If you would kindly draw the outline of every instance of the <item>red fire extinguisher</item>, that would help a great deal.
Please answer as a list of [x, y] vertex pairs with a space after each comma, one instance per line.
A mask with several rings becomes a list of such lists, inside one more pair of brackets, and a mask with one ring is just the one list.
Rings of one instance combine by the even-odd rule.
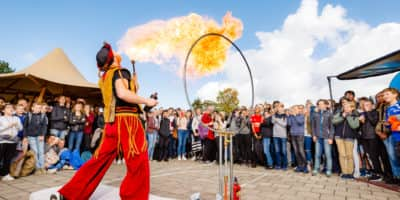
[[240, 192], [241, 188], [238, 182], [238, 180], [236, 176], [234, 179], [233, 190], [234, 195], [233, 193], [233, 199], [236, 200], [240, 200]]

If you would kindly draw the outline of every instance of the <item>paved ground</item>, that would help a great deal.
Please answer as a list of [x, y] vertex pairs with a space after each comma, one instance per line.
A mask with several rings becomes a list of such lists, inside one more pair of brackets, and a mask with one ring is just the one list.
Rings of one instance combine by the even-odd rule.
[[[400, 200], [400, 193], [389, 190], [366, 183], [355, 181], [345, 181], [336, 176], [328, 178], [322, 175], [313, 177], [309, 174], [297, 174], [289, 170], [284, 172], [275, 170], [267, 171], [261, 167], [253, 168], [248, 168], [244, 166], [235, 166], [235, 174], [238, 178], [243, 188], [241, 193], [244, 200], [285, 199], [294, 199], [298, 200], [305, 199], [319, 199], [323, 200], [330, 199], [375, 199], [396, 200]], [[190, 195], [196, 192], [201, 192], [202, 199], [210, 200], [215, 198], [215, 194], [217, 190], [217, 168], [215, 164], [203, 164], [190, 161], [171, 161], [167, 163], [163, 162], [161, 163], [153, 161], [151, 164], [151, 193], [160, 196], [179, 199], [189, 199]], [[67, 181], [73, 174], [73, 171], [64, 171], [54, 175], [31, 176], [8, 182], [0, 182], [0, 199], [21, 200], [28, 199], [30, 192], [61, 185]], [[101, 183], [118, 187], [125, 172], [125, 167], [122, 165], [113, 165]]]

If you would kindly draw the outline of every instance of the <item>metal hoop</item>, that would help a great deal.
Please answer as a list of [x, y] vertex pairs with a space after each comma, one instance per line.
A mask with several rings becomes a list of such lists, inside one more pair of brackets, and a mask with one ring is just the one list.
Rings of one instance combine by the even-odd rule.
[[[186, 99], [188, 104], [191, 109], [195, 113], [190, 100], [187, 88], [187, 63], [191, 54], [192, 51], [197, 44], [203, 39], [207, 37], [214, 36], [223, 38], [231, 44], [240, 54], [248, 70], [250, 78], [251, 86], [251, 90], [252, 94], [251, 99], [251, 107], [255, 106], [254, 105], [254, 85], [252, 73], [246, 58], [240, 49], [234, 42], [224, 35], [223, 34], [215, 33], [208, 33], [203, 35], [194, 42], [188, 52], [185, 59], [184, 68], [184, 77], [183, 79], [184, 83], [184, 87]], [[200, 119], [200, 124], [207, 127], [214, 132], [218, 133], [222, 131], [227, 132], [227, 130], [218, 130], [211, 128], [204, 124], [203, 124]]]

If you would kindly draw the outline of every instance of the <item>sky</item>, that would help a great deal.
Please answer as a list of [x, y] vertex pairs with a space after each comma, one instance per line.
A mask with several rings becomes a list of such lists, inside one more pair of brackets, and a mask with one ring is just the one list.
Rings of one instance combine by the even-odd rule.
[[[235, 42], [243, 51], [251, 66], [254, 76], [256, 101], [261, 102], [279, 99], [289, 104], [302, 103], [307, 99], [329, 98], [326, 76], [339, 73], [400, 48], [400, 11], [400, 2], [396, 0], [384, 0], [380, 1], [370, 0], [284, 0], [222, 1], [201, 0], [116, 1], [99, 0], [95, 1], [1, 1], [0, 23], [2, 27], [0, 33], [0, 59], [9, 62], [12, 67], [19, 70], [30, 65], [57, 47], [62, 48], [84, 76], [91, 82], [97, 82], [97, 72], [95, 56], [103, 41], [107, 41], [115, 47], [128, 29], [159, 19], [163, 20], [195, 13], [208, 17], [220, 22], [227, 11], [231, 11], [233, 16], [240, 19], [244, 26], [242, 37]], [[190, 98], [213, 99], [218, 91], [226, 87], [233, 87], [239, 90], [241, 104], [250, 105], [249, 75], [237, 54], [232, 48], [222, 73], [212, 76], [190, 81], [188, 86]], [[146, 96], [155, 91], [159, 92], [160, 107], [188, 107], [184, 94], [183, 80], [172, 70], [156, 64], [139, 62], [136, 66], [140, 84], [140, 94]], [[334, 81], [334, 96], [338, 99], [346, 89], [354, 89], [358, 95], [371, 95], [388, 85], [393, 75], [357, 81]], [[130, 68], [129, 59], [124, 55], [122, 65]]]

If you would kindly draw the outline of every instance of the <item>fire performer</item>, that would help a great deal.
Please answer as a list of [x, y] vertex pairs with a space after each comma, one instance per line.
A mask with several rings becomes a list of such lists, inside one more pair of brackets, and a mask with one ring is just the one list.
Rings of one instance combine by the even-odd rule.
[[93, 193], [117, 155], [118, 152], [122, 151], [126, 162], [127, 169], [127, 173], [120, 186], [120, 196], [122, 200], [144, 200], [149, 198], [150, 178], [149, 165], [145, 133], [139, 118], [141, 111], [140, 103], [152, 107], [158, 104], [157, 100], [150, 98], [149, 99], [138, 96], [137, 91], [138, 85], [135, 77], [132, 78], [128, 70], [121, 67], [121, 55], [114, 55], [110, 45], [106, 43], [97, 54], [96, 58], [99, 71], [104, 73], [100, 76], [99, 85], [103, 96], [104, 106], [104, 119], [106, 123], [101, 143], [92, 158], [79, 169], [71, 180], [58, 191], [63, 199], [72, 200], [87, 200]]

